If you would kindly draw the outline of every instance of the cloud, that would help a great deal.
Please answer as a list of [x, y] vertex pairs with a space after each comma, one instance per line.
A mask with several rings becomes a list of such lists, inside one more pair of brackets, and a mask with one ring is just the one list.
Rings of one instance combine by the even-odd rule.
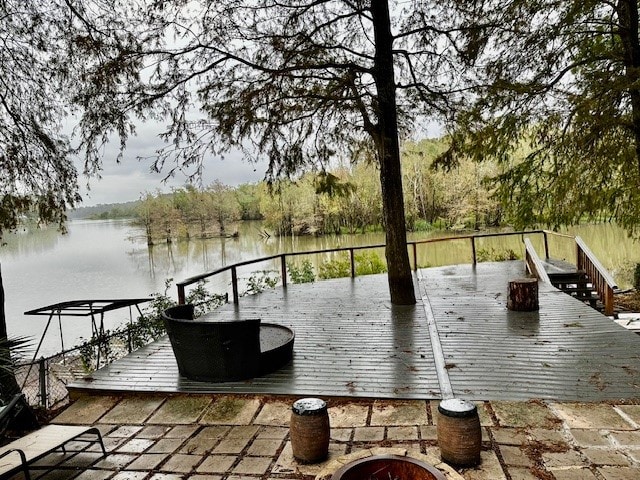
[[[169, 172], [168, 168], [159, 173], [151, 171], [152, 160], [144, 158], [153, 155], [156, 150], [164, 146], [164, 142], [157, 136], [160, 130], [159, 125], [142, 124], [138, 129], [136, 136], [131, 137], [127, 143], [127, 147], [120, 163], [116, 161], [118, 154], [118, 142], [111, 142], [104, 147], [103, 162], [100, 179], [81, 177], [80, 184], [83, 201], [82, 206], [132, 201], [138, 199], [146, 192], [164, 191], [169, 192], [173, 188], [179, 188], [187, 184], [189, 172], [183, 173], [179, 172], [165, 180]], [[207, 185], [218, 179], [225, 184], [233, 186], [249, 182], [257, 182], [263, 179], [267, 168], [267, 161], [255, 164], [244, 160], [240, 151], [231, 151], [223, 158], [205, 158], [203, 175], [201, 181], [203, 185]], [[76, 164], [79, 172], [83, 170], [82, 162], [78, 160]]]

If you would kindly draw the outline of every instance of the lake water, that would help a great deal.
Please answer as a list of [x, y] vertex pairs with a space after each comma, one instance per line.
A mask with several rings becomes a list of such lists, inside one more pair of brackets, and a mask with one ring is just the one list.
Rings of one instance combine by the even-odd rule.
[[[239, 237], [231, 239], [200, 239], [157, 245], [149, 249], [139, 228], [131, 226], [127, 221], [70, 221], [68, 234], [62, 236], [53, 228], [33, 230], [5, 236], [6, 244], [0, 247], [0, 261], [5, 291], [8, 330], [11, 336], [30, 336], [39, 339], [48, 317], [24, 316], [25, 311], [68, 300], [146, 297], [164, 290], [165, 279], [180, 280], [236, 262], [292, 251], [305, 251], [384, 243], [384, 236], [380, 233], [316, 237], [270, 238], [265, 240], [260, 236], [261, 224], [257, 222], [245, 222], [239, 226]], [[630, 284], [633, 266], [640, 260], [640, 245], [627, 237], [623, 230], [611, 225], [587, 225], [569, 229], [568, 233], [580, 235], [623, 287]], [[468, 240], [420, 247], [418, 261], [421, 266], [468, 262], [471, 258]], [[92, 334], [89, 317], [63, 317], [62, 322], [66, 349]], [[478, 242], [479, 250], [500, 252], [509, 248], [519, 252], [522, 244], [518, 238], [502, 239]], [[45, 339], [41, 354], [48, 355], [60, 350], [61, 343], [56, 319]], [[561, 240], [551, 242], [552, 256], [574, 258], [571, 243]], [[105, 315], [105, 327], [112, 328], [130, 319], [128, 309]], [[223, 276], [210, 283], [210, 289], [215, 292], [228, 291], [230, 279]], [[409, 238], [413, 240], [435, 236], [451, 236], [451, 232], [410, 233]], [[277, 264], [269, 263], [240, 272], [246, 279], [254, 269], [275, 269]], [[310, 259], [317, 268], [323, 258], [313, 255]], [[176, 290], [173, 283], [168, 293], [175, 298]]]

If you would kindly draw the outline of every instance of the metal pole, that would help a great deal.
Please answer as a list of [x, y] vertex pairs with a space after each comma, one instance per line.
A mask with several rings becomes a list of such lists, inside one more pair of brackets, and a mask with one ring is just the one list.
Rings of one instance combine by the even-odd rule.
[[287, 286], [287, 272], [286, 259], [286, 255], [282, 254], [280, 258], [281, 260], [281, 272], [283, 288]]
[[239, 302], [238, 284], [237, 277], [237, 270], [235, 266], [231, 267], [232, 278], [233, 300], [235, 304], [238, 304]]
[[351, 277], [354, 278], [355, 278], [356, 274], [354, 256], [354, 252], [353, 248], [351, 248], [349, 249], [350, 255], [350, 259], [351, 273]]
[[548, 236], [546, 232], [547, 231], [543, 231], [544, 243], [545, 254], [545, 258], [548, 260], [550, 257], [548, 241]]
[[477, 264], [476, 253], [475, 236], [472, 236], [471, 238], [472, 256], [472, 261], [473, 265], [476, 265]]
[[417, 244], [415, 243], [412, 244], [413, 250], [414, 269], [414, 271], [416, 271], [418, 270], [417, 251]]
[[44, 357], [41, 357], [39, 361], [39, 379], [40, 401], [42, 406], [46, 409], [47, 407], [47, 382], [46, 367], [46, 363]]

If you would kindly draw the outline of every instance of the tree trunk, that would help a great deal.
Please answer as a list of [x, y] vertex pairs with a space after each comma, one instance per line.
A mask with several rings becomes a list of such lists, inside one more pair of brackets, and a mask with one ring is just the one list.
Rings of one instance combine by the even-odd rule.
[[[636, 0], [620, 0], [617, 4], [617, 9], [619, 28], [619, 33], [624, 54], [625, 74], [628, 80], [628, 86], [637, 85], [640, 78], [640, 49], [639, 26], [639, 17], [638, 4]], [[636, 158], [638, 169], [640, 175], [640, 92], [637, 88], [629, 87], [628, 92], [631, 99], [631, 104], [632, 128], [634, 133]]]
[[1, 264], [0, 266], [0, 353], [0, 394], [5, 398], [20, 392], [20, 388], [13, 372], [11, 354], [7, 344], [8, 336], [5, 312], [5, 299], [2, 279]]
[[371, 11], [376, 47], [374, 70], [373, 74], [377, 89], [378, 101], [377, 137], [375, 140], [380, 168], [380, 176], [383, 206], [383, 217], [386, 233], [386, 254], [391, 302], [397, 305], [410, 305], [416, 303], [413, 281], [406, 242], [406, 231], [397, 119], [396, 94], [393, 60], [393, 38], [391, 32], [389, 9], [387, 0], [372, 0]]

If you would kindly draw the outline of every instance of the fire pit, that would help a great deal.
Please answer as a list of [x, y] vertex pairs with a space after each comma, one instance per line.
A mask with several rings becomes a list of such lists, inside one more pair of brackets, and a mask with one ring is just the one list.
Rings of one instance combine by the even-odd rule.
[[353, 461], [345, 465], [333, 474], [330, 480], [446, 480], [446, 477], [438, 470], [434, 467], [422, 461], [413, 458], [395, 455], [377, 455]]

